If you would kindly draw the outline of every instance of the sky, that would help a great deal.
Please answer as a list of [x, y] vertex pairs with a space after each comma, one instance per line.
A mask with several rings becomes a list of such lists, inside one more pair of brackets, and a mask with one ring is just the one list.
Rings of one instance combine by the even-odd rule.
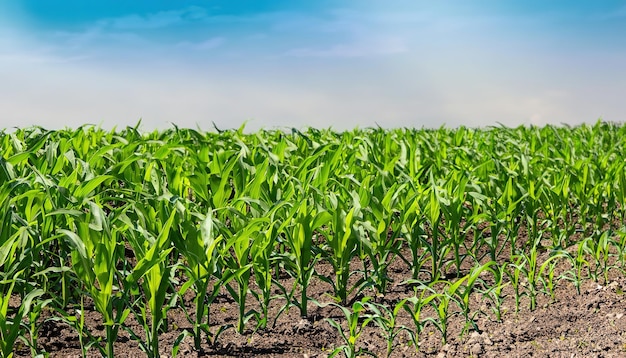
[[245, 122], [247, 130], [315, 127], [342, 130], [370, 127], [470, 127], [592, 123], [600, 119], [616, 122], [626, 121], [626, 1], [503, 0], [385, 0], [175, 0], [89, 0], [1, 0], [0, 5], [0, 129], [36, 125], [54, 129], [92, 124], [107, 128], [133, 126], [141, 119], [141, 128], [148, 130], [169, 128], [173, 125], [200, 129], [237, 128]]

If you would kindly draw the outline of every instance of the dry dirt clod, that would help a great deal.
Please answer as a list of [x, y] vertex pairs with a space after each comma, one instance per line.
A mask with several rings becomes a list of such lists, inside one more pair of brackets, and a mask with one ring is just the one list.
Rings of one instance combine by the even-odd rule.
[[472, 332], [469, 339], [468, 338], [467, 345], [471, 345], [475, 343], [479, 343], [480, 341], [480, 334], [477, 332]]
[[295, 324], [293, 328], [294, 332], [298, 333], [310, 331], [312, 329], [312, 325], [309, 320], [302, 318]]
[[480, 343], [476, 343], [471, 347], [470, 351], [472, 354], [473, 355], [477, 356], [481, 354], [483, 351], [482, 347]]

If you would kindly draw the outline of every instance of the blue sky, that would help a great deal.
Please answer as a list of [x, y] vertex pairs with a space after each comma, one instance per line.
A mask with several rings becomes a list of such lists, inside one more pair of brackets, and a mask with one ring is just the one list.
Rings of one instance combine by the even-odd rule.
[[138, 0], [80, 1], [2, 0], [0, 10], [0, 128], [38, 124], [52, 129], [91, 123], [108, 128], [135, 124], [141, 118], [144, 129], [167, 128], [172, 125], [210, 129], [212, 121], [222, 128], [237, 127], [248, 120], [247, 129], [316, 126], [341, 130], [367, 126], [402, 127], [474, 126], [594, 122], [600, 117], [610, 121], [626, 121], [626, 19], [626, 2], [610, 0], [598, 1], [480, 0], [474, 1], [370, 0], [178, 1]]

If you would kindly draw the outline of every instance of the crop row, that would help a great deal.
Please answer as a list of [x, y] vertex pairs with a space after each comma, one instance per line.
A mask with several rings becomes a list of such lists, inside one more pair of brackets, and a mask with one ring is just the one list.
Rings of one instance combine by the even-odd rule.
[[[345, 321], [327, 320], [344, 336], [346, 344], [333, 352], [355, 357], [360, 329], [373, 321], [385, 331], [390, 355], [398, 332], [407, 331], [418, 349], [420, 332], [427, 323], [439, 328], [445, 342], [451, 303], [473, 328], [474, 314], [470, 306], [470, 294], [477, 289], [493, 303], [495, 320], [502, 317], [503, 287], [513, 287], [516, 312], [524, 295], [534, 310], [538, 294], [554, 295], [554, 287], [564, 279], [579, 290], [582, 279], [607, 280], [609, 270], [624, 270], [626, 235], [622, 228], [626, 214], [625, 126], [599, 122], [594, 125], [471, 129], [365, 129], [339, 133], [328, 130], [262, 131], [246, 135], [242, 129], [212, 133], [176, 128], [144, 134], [132, 127], [108, 132], [88, 125], [75, 130], [51, 131], [35, 127], [0, 133], [0, 355], [10, 357], [18, 340], [29, 346], [33, 356], [43, 353], [36, 342], [43, 310], [77, 330], [84, 355], [91, 347], [112, 358], [120, 329], [128, 332], [149, 356], [159, 356], [159, 335], [167, 328], [167, 313], [191, 289], [195, 307], [187, 314], [193, 329], [180, 335], [191, 335], [198, 350], [206, 341], [215, 346], [224, 327], [210, 327], [210, 307], [224, 287], [240, 309], [235, 329], [243, 335], [245, 328], [264, 329], [277, 320], [268, 313], [277, 288], [284, 310], [297, 309], [307, 318], [309, 305], [335, 305], [345, 314]], [[411, 271], [401, 284], [413, 288], [413, 293], [391, 307], [376, 301], [387, 294], [391, 283], [389, 266], [400, 261]], [[105, 338], [93, 336], [80, 314], [86, 296], [102, 316]], [[327, 302], [312, 300], [306, 289], [317, 279], [331, 287]], [[395, 319], [401, 311], [410, 314], [415, 327], [396, 326]], [[135, 332], [125, 323], [130, 315], [138, 321], [143, 332]], [[323, 275], [316, 268], [321, 262], [332, 266], [332, 274]], [[279, 278], [287, 274], [294, 283], [286, 288]], [[423, 307], [433, 308], [434, 316], [422, 317]], [[568, 267], [554, 276], [559, 263]], [[259, 310], [249, 310], [251, 298]]]

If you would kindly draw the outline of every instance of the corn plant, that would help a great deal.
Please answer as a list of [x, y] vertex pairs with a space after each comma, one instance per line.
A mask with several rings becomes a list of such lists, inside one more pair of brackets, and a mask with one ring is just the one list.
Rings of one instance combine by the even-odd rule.
[[367, 297], [362, 300], [354, 302], [351, 308], [344, 307], [333, 302], [329, 304], [340, 309], [345, 317], [347, 325], [347, 330], [342, 327], [341, 323], [332, 318], [326, 318], [326, 320], [331, 326], [337, 330], [344, 343], [343, 345], [334, 349], [328, 356], [333, 357], [342, 352], [346, 358], [355, 358], [367, 354], [374, 357], [376, 355], [368, 351], [357, 346], [357, 342], [364, 328], [374, 319], [373, 316], [365, 314], [367, 310], [366, 304], [371, 298]]
[[[177, 211], [173, 210], [169, 215], [167, 220], [163, 222], [156, 237], [141, 225], [143, 220], [156, 220], [157, 212], [153, 211], [144, 212], [135, 207], [135, 212], [141, 220], [133, 226], [126, 232], [134, 254], [138, 260], [124, 281], [125, 289], [141, 296], [135, 301], [139, 308], [131, 307], [145, 334], [145, 340], [140, 339], [134, 331], [127, 330], [131, 335], [140, 342], [140, 347], [151, 357], [159, 357], [159, 332], [165, 322], [168, 307], [165, 305], [168, 292], [172, 290], [171, 283], [171, 274], [176, 266], [168, 264], [168, 256], [172, 249], [170, 238], [170, 231], [176, 217]], [[163, 207], [159, 214], [165, 216], [166, 212]]]
[[626, 163], [621, 162], [617, 162], [612, 168], [612, 172], [607, 176], [614, 181], [613, 187], [615, 188], [615, 195], [618, 203], [621, 203], [617, 211], [620, 216], [621, 223], [626, 220], [626, 206], [622, 204], [626, 202]]
[[76, 331], [81, 351], [81, 357], [86, 358], [89, 350], [93, 345], [98, 344], [98, 339], [91, 334], [87, 328], [85, 320], [85, 311], [84, 296], [81, 296], [80, 303], [73, 313], [71, 313], [61, 308], [54, 309], [61, 315], [49, 318], [50, 321], [56, 321], [63, 322]]
[[273, 279], [274, 264], [279, 261], [279, 257], [274, 254], [278, 233], [281, 223], [280, 219], [277, 214], [281, 208], [286, 207], [286, 201], [276, 205], [266, 216], [268, 220], [267, 230], [262, 234], [254, 236], [254, 240], [251, 244], [250, 252], [254, 277], [260, 292], [252, 291], [253, 296], [256, 298], [260, 305], [261, 310], [258, 314], [258, 327], [262, 329], [266, 329], [269, 318], [269, 308], [272, 297], [272, 287], [275, 283], [283, 292], [285, 288]]
[[210, 342], [215, 345], [220, 334], [228, 327], [224, 326], [218, 327], [217, 331], [212, 332], [209, 324], [210, 320], [210, 306], [216, 298], [222, 286], [229, 283], [235, 276], [221, 270], [220, 248], [224, 243], [224, 238], [219, 232], [214, 221], [213, 211], [211, 209], [200, 222], [200, 229], [193, 225], [191, 221], [185, 221], [180, 226], [182, 235], [176, 235], [172, 237], [175, 245], [184, 257], [186, 264], [181, 266], [189, 279], [183, 284], [178, 293], [181, 297], [191, 286], [195, 288], [194, 302], [195, 306], [195, 313], [193, 318], [187, 317], [193, 325], [194, 346], [196, 350], [201, 350], [202, 334], [206, 335]]
[[470, 316], [470, 295], [473, 291], [474, 287], [476, 281], [483, 272], [490, 270], [491, 267], [497, 263], [491, 260], [483, 265], [474, 267], [469, 274], [459, 279], [449, 286], [449, 287], [445, 292], [446, 295], [450, 295], [452, 300], [456, 302], [461, 311], [461, 315], [465, 318], [466, 324], [462, 332], [462, 335], [470, 325], [477, 331], [479, 330], [475, 322], [474, 316]]
[[[138, 125], [108, 132], [90, 125], [56, 131], [35, 127], [0, 132], [0, 297], [3, 355], [9, 355], [10, 345], [21, 340], [38, 356], [39, 323], [45, 310], [52, 312], [51, 320], [66, 322], [77, 331], [84, 356], [93, 348], [110, 357], [119, 328], [126, 329], [148, 355], [157, 356], [159, 335], [168, 330], [167, 311], [173, 306], [184, 309], [179, 298], [191, 291], [195, 298], [190, 331], [183, 330], [174, 342], [173, 355], [184, 337], [193, 334], [195, 348], [200, 351], [205, 338], [212, 348], [229, 324], [212, 327], [210, 308], [220, 293], [228, 292], [239, 305], [237, 330], [244, 333], [247, 319], [256, 319], [256, 329], [263, 329], [290, 307], [296, 306], [304, 318], [308, 313], [310, 283], [319, 278], [330, 285], [332, 299], [357, 316], [358, 328], [365, 319], [382, 327], [388, 347], [402, 330], [395, 320], [399, 310], [410, 313], [416, 327], [409, 335], [416, 345], [425, 325], [434, 325], [446, 340], [450, 315], [462, 315], [471, 329], [476, 314], [468, 302], [473, 289], [490, 302], [496, 320], [502, 320], [505, 287], [510, 284], [518, 312], [521, 298], [527, 295], [532, 310], [540, 293], [554, 298], [562, 279], [571, 281], [578, 293], [585, 279], [608, 280], [610, 270], [624, 271], [626, 235], [622, 232], [626, 209], [625, 125], [600, 122], [593, 125], [471, 129], [465, 128], [428, 130], [371, 128], [340, 132], [316, 129], [264, 130], [246, 135], [243, 128], [206, 132], [175, 127], [164, 131], [141, 132]], [[399, 284], [414, 287], [416, 294], [391, 308], [360, 299], [371, 291], [381, 300], [392, 287], [389, 266], [399, 259], [411, 272], [411, 279]], [[105, 337], [96, 337], [84, 321], [83, 296], [92, 299], [105, 325]], [[269, 308], [277, 288], [287, 302], [273, 318]], [[325, 277], [315, 271], [318, 263], [328, 263], [334, 271]], [[144, 333], [133, 332], [128, 322], [132, 312]], [[21, 299], [22, 307], [7, 306], [7, 297]], [[258, 311], [249, 309], [250, 294], [260, 303]], [[563, 274], [558, 271], [563, 258], [572, 265]], [[294, 279], [293, 287], [280, 285], [286, 274]], [[435, 315], [424, 318], [424, 307]], [[346, 338], [355, 335], [343, 328]]]
[[616, 263], [617, 267], [623, 270], [626, 268], [626, 233], [623, 228], [617, 231], [617, 236], [614, 240], [614, 244], [617, 249], [617, 258]]
[[[281, 226], [284, 230], [286, 237], [286, 244], [290, 251], [284, 255], [284, 263], [295, 279], [294, 285], [290, 293], [286, 294], [287, 302], [286, 308], [293, 304], [299, 307], [301, 316], [308, 317], [308, 312], [307, 308], [308, 302], [307, 288], [314, 273], [314, 267], [321, 255], [320, 253], [315, 253], [313, 241], [315, 231], [319, 229], [331, 220], [330, 214], [325, 211], [316, 212], [315, 208], [311, 208], [304, 200], [299, 206], [294, 206], [288, 216], [289, 220], [284, 222]], [[299, 301], [292, 299], [297, 287], [300, 287], [301, 293], [301, 297]]]
[[[461, 313], [466, 321], [466, 325], [460, 334], [463, 334], [466, 330], [468, 325], [472, 325], [476, 329], [475, 323], [473, 319], [469, 314], [469, 298], [475, 282], [481, 273], [489, 269], [495, 262], [489, 262], [484, 265], [473, 269], [471, 273], [461, 278], [454, 282], [446, 281], [436, 281], [427, 286], [418, 281], [410, 280], [406, 282], [418, 284], [416, 291], [421, 291], [420, 298], [416, 296], [409, 298], [408, 302], [414, 303], [414, 308], [406, 308], [412, 317], [417, 329], [413, 338], [417, 349], [419, 350], [418, 339], [419, 334], [427, 322], [433, 324], [441, 334], [442, 338], [442, 344], [446, 345], [448, 330], [448, 323], [452, 314], [449, 311], [450, 302], [455, 302], [461, 310]], [[431, 317], [421, 320], [422, 308], [429, 304], [435, 311], [437, 317]], [[433, 293], [427, 297], [425, 293]], [[467, 284], [462, 284], [467, 281]]]
[[[436, 325], [438, 321], [433, 317], [422, 318], [422, 310], [426, 307], [430, 306], [432, 301], [438, 299], [441, 295], [441, 293], [437, 293], [434, 289], [422, 284], [415, 288], [415, 295], [407, 298], [405, 303], [402, 307], [408, 312], [415, 326], [415, 330], [408, 331], [410, 337], [417, 352], [419, 352], [420, 346], [419, 341], [419, 337], [428, 323], [430, 322]], [[425, 294], [430, 293], [430, 296]], [[421, 293], [418, 295], [418, 291]]]
[[410, 267], [412, 273], [411, 280], [418, 280], [420, 274], [425, 270], [424, 266], [429, 259], [428, 252], [424, 249], [427, 247], [426, 242], [427, 231], [425, 226], [426, 220], [421, 208], [422, 197], [422, 193], [418, 191], [413, 193], [404, 205], [404, 210], [401, 210], [402, 224], [401, 232], [404, 237], [404, 243], [408, 248], [411, 254], [410, 259], [399, 253], [398, 257]]
[[464, 244], [467, 229], [473, 224], [471, 220], [462, 220], [470, 217], [469, 210], [465, 205], [468, 186], [470, 179], [469, 172], [454, 172], [447, 178], [442, 191], [434, 190], [435, 196], [439, 200], [444, 220], [443, 227], [443, 232], [445, 233], [444, 246], [451, 246], [453, 250], [455, 268], [457, 272], [461, 272], [461, 265], [468, 254], [461, 255], [460, 249]]
[[605, 231], [592, 236], [585, 239], [578, 244], [582, 246], [583, 251], [594, 259], [593, 271], [591, 265], [587, 265], [589, 274], [594, 281], [598, 282], [600, 276], [604, 277], [604, 282], [606, 285], [609, 281], [608, 276], [608, 271], [613, 265], [609, 265], [610, 246], [612, 245], [612, 241], [610, 237], [612, 233], [609, 231]]
[[406, 304], [408, 299], [403, 299], [394, 305], [392, 310], [386, 304], [378, 304], [374, 302], [365, 302], [368, 311], [371, 312], [370, 315], [375, 324], [382, 330], [382, 334], [386, 342], [386, 356], [390, 358], [395, 348], [394, 343], [399, 334], [403, 332], [409, 332], [409, 336], [413, 332], [407, 327], [398, 323], [397, 318], [400, 312]]
[[566, 257], [565, 253], [559, 252], [553, 252], [552, 255], [542, 262], [538, 262], [538, 249], [536, 244], [531, 247], [529, 254], [521, 253], [512, 257], [511, 267], [513, 271], [510, 275], [513, 287], [516, 291], [516, 311], [517, 311], [519, 300], [520, 276], [525, 279], [527, 286], [527, 294], [530, 300], [530, 310], [534, 310], [536, 307], [537, 288], [539, 283], [543, 276], [546, 269], [550, 269], [551, 262]]
[[225, 262], [224, 270], [232, 274], [234, 280], [237, 284], [237, 289], [233, 288], [230, 284], [226, 284], [227, 289], [239, 307], [239, 312], [238, 321], [236, 329], [238, 333], [243, 334], [246, 322], [253, 316], [253, 312], [246, 312], [246, 302], [249, 291], [249, 283], [252, 273], [253, 264], [251, 260], [250, 252], [256, 235], [262, 236], [261, 228], [268, 224], [268, 219], [264, 217], [252, 219], [248, 221], [244, 219], [233, 219], [235, 232], [227, 240], [226, 246], [232, 253], [222, 251], [221, 254]]
[[360, 206], [357, 192], [351, 192], [352, 207], [348, 209], [348, 203], [342, 202], [343, 199], [332, 193], [327, 196], [327, 207], [329, 212], [332, 216], [328, 228], [322, 231], [326, 239], [329, 253], [324, 257], [332, 265], [334, 272], [334, 278], [326, 277], [320, 277], [325, 281], [332, 285], [334, 292], [334, 299], [341, 304], [346, 304], [348, 295], [354, 291], [362, 287], [365, 282], [364, 278], [360, 278], [349, 287], [349, 279], [354, 272], [350, 268], [350, 264], [353, 258], [357, 256], [361, 243], [365, 236], [363, 227], [358, 225], [357, 221], [360, 214]]
[[490, 300], [492, 305], [491, 309], [495, 316], [495, 320], [498, 322], [502, 322], [502, 317], [505, 312], [502, 311], [502, 307], [505, 297], [503, 291], [504, 288], [510, 284], [510, 282], [505, 282], [507, 265], [505, 264], [499, 265], [495, 263], [488, 269], [493, 275], [493, 284], [484, 283], [483, 288], [478, 290], [484, 299]]
[[543, 211], [546, 215], [545, 224], [550, 230], [553, 248], [569, 246], [568, 238], [570, 236], [567, 230], [562, 230], [560, 220], [566, 221], [563, 224], [566, 228], [570, 226], [567, 221], [571, 221], [571, 216], [569, 208], [569, 185], [570, 175], [565, 173], [556, 178], [558, 185], [552, 185], [548, 183], [542, 187], [541, 195], [544, 197], [539, 200], [543, 205]]
[[[550, 296], [552, 303], [556, 302], [556, 294], [555, 290], [557, 282], [555, 278], [556, 268], [559, 262], [558, 260], [552, 260], [549, 264], [546, 270], [544, 270], [544, 274], [539, 277], [539, 281], [543, 287], [542, 292]], [[559, 255], [564, 258], [567, 258], [568, 255], [564, 252], [560, 251]]]
[[373, 267], [371, 280], [378, 293], [382, 295], [386, 293], [389, 281], [388, 268], [398, 254], [402, 244], [401, 238], [402, 218], [397, 209], [396, 203], [405, 192], [407, 185], [395, 183], [385, 190], [382, 186], [377, 185], [369, 189], [368, 180], [364, 180], [359, 194], [365, 222], [363, 226], [367, 229], [369, 236], [369, 241], [367, 245], [363, 245]]
[[447, 239], [444, 235], [442, 239], [441, 222], [441, 207], [450, 205], [449, 199], [444, 196], [441, 189], [436, 182], [431, 171], [428, 194], [424, 195], [425, 204], [423, 205], [427, 222], [430, 228], [431, 234], [430, 240], [423, 240], [422, 245], [430, 255], [431, 267], [431, 282], [438, 281], [442, 274], [448, 254], [452, 248], [446, 243]]
[[431, 284], [431, 286], [443, 285], [447, 286], [442, 293], [434, 294], [432, 299], [428, 301], [435, 311], [437, 317], [429, 320], [437, 329], [440, 333], [442, 338], [442, 343], [444, 346], [447, 342], [448, 326], [449, 317], [450, 319], [449, 305], [453, 297], [456, 286], [447, 281], [436, 281]]
[[8, 283], [8, 287], [4, 287], [1, 295], [0, 293], [0, 351], [3, 357], [13, 357], [13, 349], [16, 341], [24, 333], [21, 327], [23, 318], [28, 315], [34, 300], [44, 294], [44, 291], [40, 289], [33, 290], [23, 297], [20, 306], [15, 313], [10, 314], [9, 301], [15, 287], [15, 281]]
[[120, 326], [124, 323], [130, 312], [127, 302], [122, 293], [114, 293], [114, 287], [117, 283], [116, 268], [119, 258], [117, 240], [118, 231], [111, 227], [110, 221], [99, 206], [90, 201], [88, 214], [82, 213], [75, 219], [75, 228], [76, 232], [63, 229], [59, 230], [70, 243], [74, 249], [71, 253], [73, 270], [87, 293], [94, 301], [96, 309], [103, 317], [106, 333], [106, 347], [98, 346], [104, 356], [114, 356], [114, 346]]
[[518, 231], [521, 224], [520, 215], [524, 206], [520, 205], [524, 197], [516, 182], [514, 175], [518, 174], [506, 164], [498, 160], [494, 160], [499, 170], [506, 171], [508, 178], [489, 179], [485, 185], [485, 198], [489, 198], [487, 202], [481, 201], [486, 211], [486, 215], [487, 219], [490, 224], [489, 229], [490, 233], [489, 237], [484, 237], [482, 240], [489, 250], [490, 260], [495, 261], [509, 244], [511, 255], [515, 254]]
[[[1, 270], [0, 275], [0, 352], [3, 357], [12, 357], [14, 345], [18, 338], [24, 339], [27, 344], [31, 342], [31, 349], [36, 349], [33, 345], [33, 335], [37, 336], [35, 331], [30, 331], [31, 341], [25, 339], [22, 319], [26, 318], [34, 307], [43, 305], [43, 302], [36, 302], [46, 292], [40, 288], [31, 288], [23, 283], [27, 278], [24, 273], [33, 261], [27, 252], [31, 249], [24, 240], [26, 232], [25, 228], [15, 230], [13, 226], [13, 213], [9, 205], [8, 195], [2, 195], [0, 203], [6, 208], [1, 213], [3, 217], [0, 223], [0, 266]], [[21, 301], [18, 309], [12, 309], [9, 305], [12, 295], [18, 295]]]
[[563, 279], [571, 282], [575, 289], [577, 294], [580, 295], [581, 293], [580, 289], [583, 279], [583, 271], [584, 267], [588, 267], [589, 263], [585, 257], [584, 245], [579, 245], [576, 251], [576, 255], [573, 255], [568, 252], [564, 253], [564, 257], [569, 261], [571, 265], [571, 269], [566, 271], [559, 276], [558, 279]]

